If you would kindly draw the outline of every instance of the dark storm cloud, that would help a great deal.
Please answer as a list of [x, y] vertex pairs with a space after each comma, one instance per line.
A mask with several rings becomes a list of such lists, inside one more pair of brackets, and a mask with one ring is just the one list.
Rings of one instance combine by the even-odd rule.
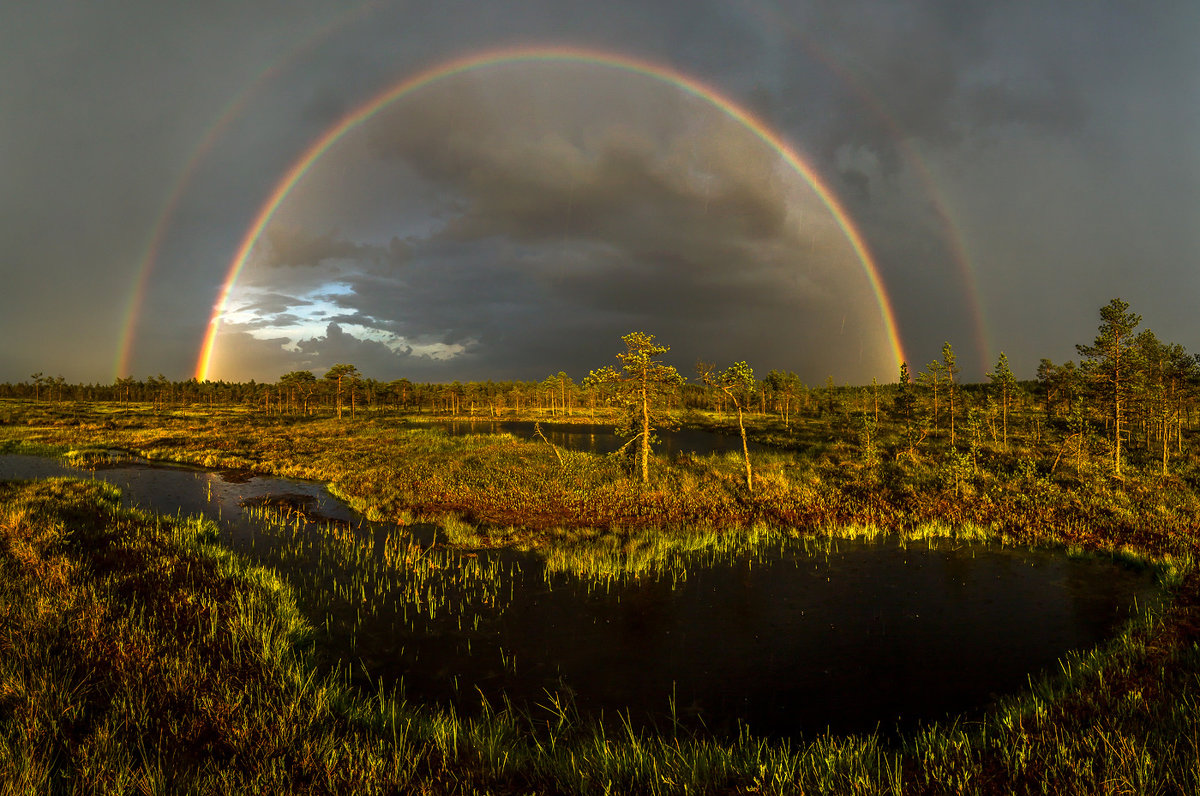
[[498, 260], [490, 247], [442, 244], [408, 264], [402, 276], [374, 271], [343, 275], [343, 283], [351, 292], [329, 296], [330, 304], [351, 311], [331, 318], [340, 323], [363, 325], [410, 340], [443, 343], [449, 345], [466, 343], [482, 336], [492, 340], [503, 337], [505, 329], [514, 324], [527, 324], [545, 315], [550, 299], [544, 285], [518, 261]]
[[[507, 259], [497, 260], [486, 242], [441, 247], [427, 259], [416, 257], [401, 280], [374, 273], [343, 277], [351, 292], [328, 297], [331, 302], [355, 311], [331, 318], [341, 326], [364, 327], [395, 335], [416, 346], [435, 344], [464, 347], [445, 360], [386, 355], [377, 343], [360, 351], [378, 369], [367, 371], [380, 378], [419, 373], [430, 379], [446, 378], [448, 373], [470, 373], [472, 378], [542, 378], [545, 368], [566, 368], [580, 377], [590, 368], [609, 363], [620, 335], [632, 328], [649, 329], [676, 348], [679, 366], [688, 372], [696, 358], [732, 360], [755, 338], [761, 366], [794, 367], [808, 355], [778, 351], [779, 344], [794, 349], [798, 341], [789, 335], [762, 336], [761, 326], [777, 330], [793, 329], [797, 313], [828, 328], [832, 343], [844, 326], [844, 315], [828, 315], [820, 305], [807, 307], [792, 295], [782, 295], [777, 279], [758, 284], [741, 269], [727, 269], [703, 279], [681, 279], [670, 253], [661, 253], [654, 269], [629, 267], [625, 258], [593, 251], [581, 256], [587, 267], [576, 268], [565, 251], [511, 250]], [[300, 344], [305, 354], [327, 367], [329, 348], [321, 342]], [[828, 369], [843, 349], [823, 344], [823, 354], [805, 364]], [[714, 346], [713, 337], [725, 339]]]
[[[948, 338], [970, 350], [980, 313], [988, 322], [987, 350], [966, 360], [966, 371], [978, 379], [1002, 348], [1028, 373], [1037, 365], [1037, 340], [1069, 340], [1088, 329], [1106, 293], [1132, 295], [1141, 285], [1133, 266], [1150, 258], [1174, 275], [1173, 252], [1196, 252], [1198, 239], [1181, 223], [1157, 224], [1154, 236], [1139, 236], [1140, 216], [1175, 215], [1178, 207], [1197, 209], [1195, 154], [1174, 158], [1197, 129], [1197, 49], [1184, 43], [1197, 33], [1198, 8], [1175, 5], [1137, 9], [1117, 3], [1010, 5], [987, 3], [851, 3], [798, 5], [793, 16], [779, 11], [773, 18], [797, 46], [786, 50], [787, 73], [800, 77], [773, 85], [774, 119], [795, 134], [833, 182], [875, 252], [909, 347], [924, 361]], [[1069, 181], [1073, 200], [1046, 184], [1056, 177]], [[1188, 174], [1186, 190], [1171, 175], [1174, 162]], [[1071, 345], [1058, 343], [1057, 357], [1070, 356]], [[1167, 310], [1172, 300], [1159, 294], [1153, 302]], [[978, 281], [980, 308], [975, 309], [972, 280]], [[823, 77], [813, 75], [826, 63], [834, 67]]]
[[[326, 1], [190, 4], [118, 1], [0, 4], [0, 241], [0, 333], [13, 343], [0, 355], [0, 380], [58, 371], [71, 380], [109, 380], [130, 314], [129, 300], [152, 241], [157, 248], [130, 372], [188, 376], [230, 262], [253, 218], [296, 158], [349, 110], [421, 69], [481, 50], [549, 42], [617, 51], [680, 69], [753, 110], [808, 157], [847, 207], [875, 255], [915, 361], [931, 360], [945, 338], [969, 349], [976, 320], [968, 281], [977, 280], [992, 339], [985, 360], [1005, 348], [1021, 375], [1030, 375], [1040, 355], [1063, 360], [1094, 333], [1097, 307], [1120, 294], [1163, 336], [1200, 350], [1192, 299], [1200, 288], [1200, 153], [1200, 6], [1188, 3], [774, 2], [382, 2], [352, 8]], [[825, 342], [855, 330], [829, 302], [828, 231], [792, 226], [785, 187], [733, 137], [686, 129], [692, 101], [679, 93], [632, 90], [638, 79], [606, 80], [562, 68], [536, 80], [559, 101], [521, 105], [520, 86], [469, 80], [410, 98], [406, 123], [374, 129], [376, 154], [412, 175], [390, 200], [385, 187], [259, 244], [292, 282], [245, 272], [258, 317], [229, 331], [232, 349], [245, 351], [243, 376], [263, 378], [338, 356], [434, 375], [539, 373], [545, 363], [610, 363], [619, 332], [645, 325], [684, 357], [763, 357], [790, 367], [846, 372], [813, 342], [780, 336], [803, 314]], [[247, 333], [330, 315], [341, 319], [298, 351]], [[414, 341], [407, 357], [349, 332], [363, 326]], [[418, 352], [459, 344], [459, 371]], [[300, 304], [332, 281], [353, 292]], [[374, 205], [380, 209], [370, 230], [351, 224]], [[978, 379], [993, 361], [969, 362], [965, 376]], [[853, 360], [857, 341], [839, 342], [843, 360]]]
[[[456, 80], [438, 91], [427, 91], [378, 120], [371, 129], [371, 143], [380, 156], [400, 159], [429, 181], [449, 187], [468, 199], [468, 214], [449, 231], [456, 237], [481, 237], [501, 232], [512, 237], [541, 239], [549, 235], [606, 237], [616, 226], [634, 224], [643, 206], [685, 206], [701, 198], [713, 210], [708, 221], [733, 234], [770, 235], [779, 231], [785, 206], [778, 183], [767, 174], [773, 162], [759, 147], [731, 136], [717, 143], [682, 127], [699, 110], [719, 118], [717, 111], [651, 79], [567, 65], [566, 69], [528, 67], [524, 72]], [[687, 170], [713, 172], [721, 177], [707, 182]]]
[[983, 3], [939, 4], [881, 4], [867, 0], [853, 0], [844, 3], [815, 5], [793, 29], [804, 46], [793, 53], [793, 63], [800, 66], [815, 53], [835, 66], [835, 75], [849, 90], [834, 94], [834, 110], [822, 118], [820, 146], [828, 159], [841, 146], [866, 146], [876, 153], [887, 172], [898, 168], [903, 157], [896, 151], [897, 137], [918, 139], [927, 145], [955, 147], [988, 128], [1019, 124], [1065, 135], [1079, 130], [1088, 117], [1078, 71], [1094, 69], [1094, 59], [1082, 61], [1078, 30], [1073, 36], [1066, 26], [1075, 24], [1059, 5], [1046, 4], [1032, 12]]
[[[368, 258], [329, 273], [346, 292], [329, 295], [328, 302], [353, 312], [343, 320], [408, 340], [424, 340], [465, 347], [444, 360], [455, 372], [503, 374], [502, 367], [534, 378], [543, 368], [581, 361], [571, 350], [594, 350], [589, 367], [608, 361], [602, 354], [629, 328], [657, 328], [686, 339], [696, 327], [711, 331], [683, 349], [686, 368], [696, 356], [734, 358], [737, 347], [754, 347], [780, 367], [799, 361], [790, 334], [799, 319], [841, 330], [847, 313], [798, 312], [804, 298], [861, 302], [838, 285], [859, 268], [842, 234], [804, 183], [752, 134], [711, 106], [647, 79], [580, 71], [566, 79], [544, 66], [512, 77], [463, 80], [409, 102], [378, 119], [368, 132], [371, 156], [401, 163], [443, 202], [428, 213], [441, 220], [425, 239], [411, 237], [402, 244], [407, 258], [401, 271], [373, 268]], [[857, 337], [842, 348], [832, 338], [821, 367], [863, 346]], [[324, 180], [318, 192], [335, 206], [342, 206], [336, 184]], [[350, 190], [386, 201], [386, 191], [356, 181]], [[338, 254], [367, 251], [368, 245], [337, 239]], [[608, 113], [598, 117], [592, 108], [597, 96], [610, 95]], [[711, 339], [723, 323], [727, 339], [715, 346]], [[777, 334], [761, 335], [758, 322], [771, 323]]]
[[[756, 250], [793, 232], [783, 230], [786, 200], [762, 167], [737, 161], [736, 153], [704, 141], [694, 159], [721, 176], [707, 184], [679, 179], [679, 150], [697, 146], [668, 122], [685, 114], [678, 96], [666, 96], [658, 113], [628, 113], [648, 130], [640, 134], [601, 123], [575, 138], [551, 138], [532, 121], [530, 100], [506, 84], [463, 81], [452, 90], [430, 92], [397, 111], [395, 124], [379, 123], [371, 134], [379, 154], [401, 159], [425, 178], [462, 197], [459, 216], [443, 230], [445, 238], [462, 241], [500, 235], [528, 242], [557, 238], [596, 241], [620, 248], [610, 267], [577, 268], [564, 282], [594, 307], [601, 297], [630, 307], [692, 308], [690, 315], [709, 316], [780, 299]], [[952, 327], [971, 367], [986, 367], [975, 350], [975, 308], [949, 243], [933, 251], [914, 232], [944, 240], [948, 230], [927, 199], [893, 185], [902, 166], [895, 126], [942, 146], [957, 146], [969, 112], [978, 112], [970, 125], [1055, 127], [1060, 134], [1083, 117], [1077, 103], [1040, 85], [1033, 93], [987, 81], [968, 86], [956, 71], [983, 57], [969, 45], [984, 38], [981, 19], [945, 21], [935, 16], [903, 27], [909, 39], [872, 49], [862, 72], [886, 81], [875, 88], [890, 104], [864, 107], [861, 95], [836, 94], [825, 118], [806, 107], [805, 126], [828, 151], [826, 167], [843, 160], [838, 182], [840, 196], [869, 230], [894, 293], [946, 308], [933, 319], [922, 309], [908, 315], [908, 332], [920, 348], [938, 345]], [[890, 17], [851, 25], [847, 17], [822, 21], [834, 49], [847, 29], [873, 43], [888, 38]], [[725, 298], [704, 289], [708, 275], [736, 272], [744, 278]], [[602, 95], [607, 87], [593, 77], [572, 83], [583, 96]], [[971, 27], [978, 28], [958, 42], [947, 31]], [[914, 60], [910, 47], [934, 56]], [[810, 124], [811, 115], [832, 120], [822, 125]], [[898, 117], [885, 125], [888, 110]]]
[[986, 127], [1003, 127], [1009, 125], [1023, 125], [1062, 135], [1069, 135], [1079, 131], [1086, 119], [1087, 111], [1080, 96], [1064, 88], [1062, 82], [1055, 81], [1042, 90], [1019, 92], [1001, 84], [993, 83], [976, 88], [965, 95], [964, 106], [972, 123]]
[[[668, 105], [664, 112], [643, 117], [657, 136], [635, 131], [610, 119], [589, 120], [588, 132], [575, 137], [532, 127], [511, 109], [529, 107], [531, 100], [507, 84], [489, 84], [486, 89], [468, 84], [405, 107], [390, 124], [379, 124], [372, 132], [373, 147], [382, 156], [402, 159], [424, 178], [460, 198], [456, 215], [442, 230], [438, 239], [451, 245], [502, 238], [520, 244], [564, 243], [563, 256], [574, 261], [567, 273], [598, 281], [618, 278], [621, 267], [645, 275], [646, 268], [703, 278], [709, 272], [751, 278], [762, 266], [762, 258], [750, 249], [772, 245], [798, 233], [786, 226], [789, 203], [775, 156], [708, 106], [699, 110], [718, 126], [701, 134], [673, 128], [669, 120], [695, 118], [697, 108], [677, 106], [679, 93], [652, 85], [650, 102]], [[580, 93], [598, 81], [588, 74]], [[522, 267], [555, 267], [525, 262]], [[605, 80], [599, 90], [612, 90]]]
[[315, 235], [302, 230], [277, 225], [273, 225], [266, 230], [266, 237], [269, 244], [269, 255], [266, 261], [267, 266], [315, 266], [326, 260], [333, 259], [350, 259], [358, 257], [368, 252], [368, 248], [345, 240], [336, 232], [332, 230]]

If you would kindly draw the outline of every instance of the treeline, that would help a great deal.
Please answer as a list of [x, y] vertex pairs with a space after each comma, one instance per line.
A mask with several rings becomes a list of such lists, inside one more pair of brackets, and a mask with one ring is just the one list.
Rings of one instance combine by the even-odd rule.
[[[823, 385], [808, 386], [793, 372], [772, 370], [759, 380], [744, 361], [734, 383], [714, 378], [715, 366], [701, 362], [691, 381], [676, 374], [657, 388], [654, 410], [670, 412], [742, 410], [760, 417], [775, 417], [785, 430], [800, 422], [820, 421], [869, 439], [887, 427], [902, 440], [901, 449], [914, 455], [930, 445], [944, 445], [972, 456], [985, 442], [1006, 451], [1012, 444], [1059, 445], [1058, 455], [1079, 457], [1102, 441], [1117, 473], [1131, 450], [1144, 460], [1152, 453], [1164, 472], [1172, 455], [1183, 454], [1185, 433], [1195, 427], [1200, 386], [1200, 360], [1181, 345], [1161, 341], [1151, 330], [1139, 330], [1141, 320], [1123, 300], [1114, 299], [1100, 310], [1101, 323], [1093, 343], [1076, 345], [1081, 359], [1057, 364], [1043, 358], [1034, 381], [1017, 381], [1003, 352], [984, 383], [962, 385], [952, 344], [944, 344], [940, 357], [915, 372], [904, 362], [894, 383], [850, 386], [835, 384], [831, 376]], [[561, 417], [602, 415], [623, 402], [603, 367], [578, 382], [562, 370], [536, 381], [421, 383], [403, 379], [383, 382], [362, 375], [353, 364], [336, 364], [320, 377], [309, 371], [292, 371], [273, 382], [173, 381], [161, 375], [143, 380], [119, 378], [110, 384], [68, 384], [63, 378], [34, 373], [28, 381], [0, 385], [1, 397], [51, 402], [84, 401], [151, 403], [157, 409], [181, 406], [236, 406], [277, 415], [350, 414], [387, 411], [480, 417], [533, 413]]]
[[[353, 365], [337, 365], [342, 371], [340, 398], [337, 378], [317, 377], [310, 371], [287, 372], [276, 382], [175, 381], [161, 375], [141, 380], [130, 377], [120, 378], [109, 384], [74, 384], [36, 374], [28, 381], [0, 384], [0, 397], [45, 402], [85, 401], [153, 404], [159, 408], [187, 406], [240, 406], [272, 413], [305, 414], [336, 412], [339, 402], [345, 412], [388, 410], [462, 416], [501, 416], [514, 413], [537, 412], [552, 416], [579, 416], [607, 408], [611, 392], [560, 371], [539, 382], [522, 380], [437, 383], [424, 383], [401, 379], [384, 382], [361, 375]], [[823, 387], [809, 387], [793, 372], [773, 370], [757, 383], [747, 410], [763, 414], [777, 413], [787, 424], [800, 416], [818, 417], [862, 404], [862, 395], [878, 396], [894, 386], [876, 384], [868, 387], [835, 386], [831, 376]], [[663, 399], [668, 410], [723, 410], [733, 403], [723, 391], [701, 383], [684, 382]]]
[[[161, 375], [142, 380], [130, 377], [117, 379], [111, 384], [73, 384], [35, 374], [30, 381], [0, 384], [0, 398], [48, 402], [88, 401], [151, 404], [161, 408], [187, 406], [238, 406], [276, 414], [311, 414], [337, 411], [339, 404], [346, 413], [362, 411], [395, 411], [470, 416], [494, 416], [522, 412], [540, 412], [552, 415], [574, 415], [597, 406], [598, 392], [584, 387], [562, 371], [540, 382], [515, 380], [477, 382], [423, 383], [402, 379], [385, 382], [360, 375], [355, 366], [340, 364], [319, 378], [310, 371], [289, 372], [275, 382], [179, 381], [172, 381]], [[675, 408], [700, 405], [687, 385], [670, 405]]]
[[[181, 381], [173, 381], [162, 375], [141, 380], [130, 377], [119, 378], [110, 384], [73, 384], [37, 373], [28, 381], [0, 384], [0, 397], [45, 402], [85, 401], [152, 404], [159, 408], [186, 406], [240, 406], [278, 414], [313, 414], [319, 412], [336, 412], [339, 405], [347, 412], [388, 410], [462, 416], [500, 416], [513, 413], [538, 412], [553, 416], [573, 416], [605, 408], [611, 393], [560, 371], [539, 382], [518, 380], [472, 382], [424, 383], [401, 379], [386, 382], [363, 376], [354, 365], [337, 364], [319, 378], [310, 371], [293, 371], [274, 382]], [[765, 413], [778, 407], [784, 414], [819, 403], [796, 374], [772, 371], [761, 384], [760, 411]], [[666, 408], [674, 410], [719, 408], [727, 402], [700, 384], [680, 384], [676, 393], [667, 398]]]

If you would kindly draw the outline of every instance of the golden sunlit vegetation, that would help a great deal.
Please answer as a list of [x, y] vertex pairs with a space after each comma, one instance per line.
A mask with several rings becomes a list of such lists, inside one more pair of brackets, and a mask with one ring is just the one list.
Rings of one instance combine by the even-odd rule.
[[[562, 707], [556, 720], [534, 726], [518, 711], [496, 708], [472, 719], [403, 702], [385, 692], [368, 696], [322, 674], [287, 583], [223, 550], [206, 521], [162, 518], [120, 508], [111, 488], [73, 481], [0, 484], [0, 782], [13, 791], [172, 792], [229, 788], [260, 792], [567, 793], [1188, 793], [1200, 786], [1200, 586], [1194, 563], [1200, 547], [1200, 468], [1194, 424], [1200, 385], [1195, 358], [1142, 332], [1122, 302], [1103, 309], [1100, 333], [1082, 365], [1042, 363], [1037, 382], [1017, 382], [1002, 356], [986, 384], [959, 384], [951, 346], [912, 381], [906, 365], [893, 385], [808, 387], [778, 371], [757, 382], [745, 362], [694, 386], [664, 377], [656, 422], [738, 433], [763, 446], [757, 452], [664, 457], [629, 449], [605, 456], [559, 448], [540, 433], [528, 440], [506, 433], [453, 436], [426, 422], [435, 417], [523, 417], [544, 423], [600, 420], [654, 435], [626, 412], [650, 416], [648, 404], [614, 390], [617, 374], [576, 385], [562, 372], [540, 384], [378, 385], [345, 368], [329, 381], [291, 374], [272, 385], [177, 384], [162, 380], [97, 387], [48, 383], [9, 386], [0, 407], [0, 451], [58, 454], [87, 467], [114, 451], [206, 467], [321, 480], [371, 520], [440, 522], [448, 545], [467, 551], [507, 545], [538, 549], [558, 568], [609, 574], [614, 564], [653, 567], [670, 550], [710, 546], [775, 528], [818, 534], [947, 532], [1146, 558], [1159, 568], [1170, 591], [1163, 608], [1144, 613], [1107, 646], [1065, 657], [1062, 673], [997, 706], [980, 723], [930, 726], [903, 737], [821, 735], [793, 744], [634, 730], [613, 735]], [[412, 550], [396, 541], [394, 559], [412, 570]], [[436, 566], [467, 566], [465, 557], [445, 556]]]

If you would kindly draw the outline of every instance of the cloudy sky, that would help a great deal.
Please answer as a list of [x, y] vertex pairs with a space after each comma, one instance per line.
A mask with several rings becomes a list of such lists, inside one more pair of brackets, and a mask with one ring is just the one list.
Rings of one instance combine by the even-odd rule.
[[[797, 371], [809, 384], [895, 380], [897, 346], [917, 371], [951, 341], [968, 380], [978, 380], [1004, 350], [1020, 377], [1031, 377], [1041, 356], [1061, 362], [1094, 337], [1100, 305], [1121, 296], [1161, 338], [1200, 350], [1200, 4], [900, 2], [379, 2], [358, 4], [313, 0], [213, 3], [67, 1], [0, 5], [0, 381], [22, 381], [35, 372], [105, 383], [120, 375], [190, 377], [207, 361], [209, 378], [274, 380], [284, 372], [350, 362], [379, 380], [538, 379], [563, 369], [577, 378], [614, 360], [623, 333], [644, 330], [672, 347], [671, 360], [688, 374], [697, 359]], [[381, 96], [421, 74], [434, 76], [346, 125]], [[216, 331], [211, 357], [200, 356], [210, 327]]]

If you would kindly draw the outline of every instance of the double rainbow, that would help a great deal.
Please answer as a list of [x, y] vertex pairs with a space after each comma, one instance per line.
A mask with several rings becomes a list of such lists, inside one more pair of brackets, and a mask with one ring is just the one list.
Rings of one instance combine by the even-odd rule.
[[280, 205], [310, 168], [347, 132], [368, 120], [385, 107], [413, 92], [445, 78], [502, 64], [525, 62], [572, 62], [632, 73], [667, 83], [710, 104], [741, 124], [775, 152], [810, 185], [832, 214], [858, 256], [875, 297], [883, 324], [897, 364], [905, 359], [889, 298], [884, 290], [877, 266], [861, 234], [829, 186], [798, 153], [760, 120], [714, 88], [669, 67], [626, 55], [578, 48], [537, 47], [502, 50], [471, 55], [439, 64], [411, 76], [367, 101], [324, 132], [289, 168], [255, 216], [239, 245], [229, 267], [211, 316], [195, 369], [196, 380], [207, 381], [217, 337], [229, 297], [254, 245]]

